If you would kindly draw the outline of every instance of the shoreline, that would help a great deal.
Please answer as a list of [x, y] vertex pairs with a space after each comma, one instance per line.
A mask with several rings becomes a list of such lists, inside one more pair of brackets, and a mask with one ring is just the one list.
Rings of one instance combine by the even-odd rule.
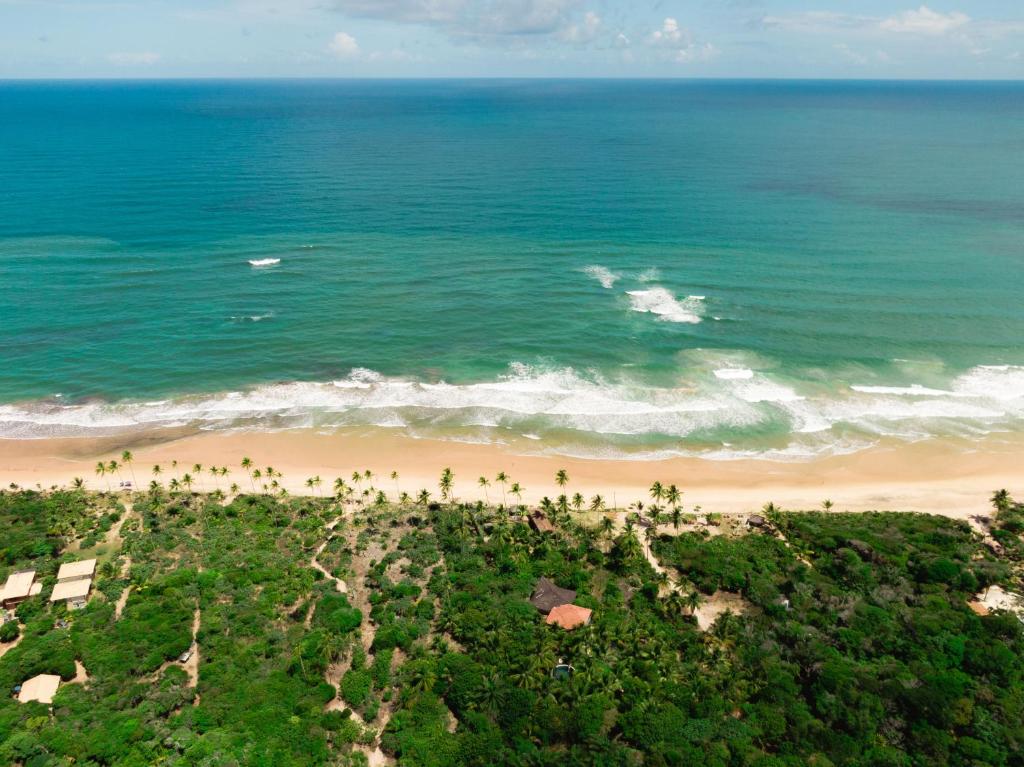
[[[494, 478], [502, 470], [523, 487], [522, 501], [536, 504], [544, 495], [554, 498], [561, 492], [554, 479], [555, 472], [564, 468], [570, 477], [565, 493], [602, 494], [607, 505], [623, 508], [639, 499], [648, 502], [651, 482], [677, 485], [683, 492], [684, 511], [700, 505], [705, 512], [736, 513], [757, 510], [769, 501], [792, 510], [820, 509], [824, 499], [831, 499], [835, 511], [893, 510], [927, 512], [964, 519], [990, 511], [988, 499], [997, 488], [1024, 493], [1024, 438], [1001, 438], [974, 442], [952, 440], [885, 444], [856, 453], [795, 462], [746, 459], [724, 462], [692, 457], [645, 461], [574, 458], [518, 452], [497, 444], [471, 444], [414, 437], [384, 430], [358, 429], [323, 434], [306, 429], [274, 432], [206, 432], [184, 436], [171, 434], [122, 437], [21, 440], [0, 439], [0, 484], [26, 487], [66, 485], [81, 476], [89, 489], [106, 489], [106, 480], [93, 472], [97, 461], [119, 460], [123, 450], [132, 450], [136, 488], [145, 488], [152, 478], [151, 465], [161, 464], [164, 484], [173, 476], [170, 463], [177, 459], [179, 477], [198, 463], [204, 467], [192, 488], [198, 491], [225, 489], [234, 481], [245, 491], [248, 481], [239, 464], [248, 455], [256, 467], [272, 466], [284, 475], [279, 481], [291, 494], [309, 494], [305, 479], [320, 475], [323, 484], [318, 491], [330, 495], [335, 476], [349, 481], [353, 471], [372, 470], [375, 486], [392, 496], [403, 490], [413, 496], [423, 487], [438, 497], [438, 477], [445, 466], [454, 470], [454, 496], [464, 500], [500, 500], [502, 490]], [[208, 473], [211, 465], [229, 467], [230, 475], [216, 479]], [[486, 493], [476, 482], [482, 474], [492, 482]], [[131, 479], [131, 471], [124, 469], [121, 479]], [[400, 473], [397, 483], [390, 478], [392, 470]]]

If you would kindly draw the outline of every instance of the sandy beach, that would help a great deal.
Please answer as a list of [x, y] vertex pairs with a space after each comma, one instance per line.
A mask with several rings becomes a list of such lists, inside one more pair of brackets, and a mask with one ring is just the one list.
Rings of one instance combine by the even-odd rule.
[[[84, 478], [88, 487], [105, 489], [108, 480], [93, 473], [96, 461], [118, 459], [125, 448], [135, 454], [132, 470], [124, 469], [120, 479], [131, 479], [133, 469], [138, 486], [148, 485], [154, 463], [163, 466], [163, 482], [173, 475], [171, 461], [178, 461], [178, 476], [200, 463], [204, 468], [193, 487], [198, 490], [226, 489], [233, 481], [245, 489], [250, 483], [239, 464], [246, 455], [259, 467], [271, 466], [284, 475], [279, 482], [292, 493], [308, 493], [306, 478], [319, 475], [323, 481], [321, 492], [329, 493], [335, 477], [349, 478], [354, 470], [374, 472], [374, 485], [393, 495], [399, 490], [413, 494], [426, 487], [436, 496], [440, 470], [449, 466], [455, 474], [455, 493], [459, 499], [484, 499], [485, 491], [476, 482], [481, 475], [492, 480], [486, 494], [491, 501], [500, 500], [502, 489], [494, 479], [501, 470], [523, 487], [522, 500], [531, 502], [560, 493], [553, 476], [563, 467], [571, 477], [566, 492], [604, 496], [606, 503], [624, 507], [638, 499], [648, 500], [648, 487], [655, 480], [681, 487], [687, 511], [699, 504], [703, 510], [726, 513], [752, 511], [771, 501], [788, 509], [820, 509], [823, 499], [830, 498], [836, 510], [906, 510], [962, 517], [986, 512], [991, 491], [1001, 487], [1024, 494], [1024, 439], [1008, 438], [971, 443], [950, 441], [884, 445], [855, 454], [798, 462], [755, 460], [719, 461], [687, 457], [660, 461], [595, 460], [532, 454], [498, 445], [481, 445], [415, 438], [383, 430], [340, 431], [328, 434], [300, 431], [204, 433], [175, 438], [162, 435], [125, 439], [0, 440], [0, 482], [30, 487], [69, 484], [75, 476]], [[216, 480], [208, 471], [211, 465], [229, 467], [229, 477]], [[394, 470], [400, 475], [396, 483], [389, 477]]]

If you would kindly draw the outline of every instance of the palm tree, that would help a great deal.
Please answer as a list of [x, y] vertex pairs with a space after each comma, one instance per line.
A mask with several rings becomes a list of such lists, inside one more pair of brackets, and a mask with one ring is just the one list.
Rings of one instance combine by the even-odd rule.
[[333, 485], [336, 497], [340, 498], [344, 495], [344, 491], [346, 490], [347, 486], [344, 479], [338, 476], [335, 480]]
[[[102, 461], [96, 463], [95, 472], [97, 475], [105, 478], [107, 473], [107, 465]], [[109, 480], [106, 481], [108, 492], [110, 491], [110, 487]]]
[[484, 476], [480, 476], [478, 480], [478, 485], [484, 489], [485, 495], [485, 500], [488, 506], [489, 504], [489, 497], [488, 488], [490, 484], [489, 480]]
[[503, 506], [507, 505], [505, 486], [509, 479], [508, 475], [504, 471], [500, 471], [496, 476], [496, 481], [502, 485]]
[[559, 487], [563, 489], [569, 481], [569, 477], [565, 469], [559, 469], [556, 473], [555, 480]]
[[1011, 502], [1011, 498], [1009, 493], [1005, 488], [996, 491], [991, 498], [991, 503], [997, 512], [1004, 512], [1009, 509]]
[[80, 477], [75, 477], [72, 482], [72, 485], [74, 488], [79, 490], [84, 489], [85, 483], [84, 479]]
[[573, 495], [571, 503], [573, 507], [577, 512], [581, 511], [583, 507], [585, 502], [585, 497], [580, 493], [578, 492]]
[[696, 591], [692, 591], [685, 597], [684, 601], [687, 608], [690, 612], [692, 616], [703, 601], [702, 595]]
[[230, 487], [230, 492], [232, 495], [236, 495], [239, 493], [239, 489], [240, 489], [237, 483], [232, 483]]
[[399, 473], [393, 470], [390, 476], [393, 482], [395, 483], [396, 497], [400, 497], [401, 493], [399, 482]]
[[595, 494], [592, 498], [590, 504], [590, 510], [592, 511], [599, 512], [603, 510], [605, 506], [605, 502], [603, 498], [600, 494]]
[[401, 492], [399, 497], [399, 501], [402, 506], [407, 506], [411, 499], [410, 496], [406, 491]]
[[[262, 479], [263, 475], [259, 468], [252, 470], [251, 477], [254, 482]], [[266, 485], [262, 485], [262, 489], [266, 492]]]
[[826, 512], [830, 512], [833, 507], [833, 502], [829, 499], [825, 499], [822, 503], [823, 510]]
[[671, 484], [668, 488], [665, 494], [665, 499], [672, 509], [675, 510], [680, 504], [682, 493], [675, 484]]
[[678, 532], [680, 526], [681, 518], [681, 511], [678, 506], [674, 506], [671, 512], [671, 521], [674, 529]]
[[120, 464], [116, 460], [112, 460], [108, 462], [107, 468], [107, 472], [112, 474], [117, 473], [119, 481], [121, 480], [120, 473]]
[[453, 481], [453, 474], [450, 468], [445, 468], [442, 473], [439, 483], [442, 499], [451, 501], [451, 496]]
[[518, 505], [522, 505], [522, 495], [525, 489], [518, 482], [514, 482], [511, 486], [510, 490], [514, 496], [516, 496]]
[[159, 464], [153, 466], [151, 471], [156, 481], [162, 473], [162, 468]]
[[305, 486], [311, 490], [314, 486], [314, 481], [312, 477], [309, 477], [305, 482]]
[[604, 517], [601, 521], [599, 527], [602, 533], [610, 540], [614, 532], [614, 521], [609, 517]]
[[246, 472], [249, 476], [253, 492], [255, 493], [255, 485], [251, 470], [253, 465], [252, 460], [248, 457], [243, 457], [241, 462], [241, 466]]
[[317, 490], [318, 495], [322, 496], [322, 491], [320, 490], [322, 483], [322, 478], [318, 475], [313, 476], [313, 485]]
[[128, 466], [132, 477], [133, 486], [136, 484], [136, 480], [132, 466], [132, 462], [134, 457], [132, 453], [128, 450], [124, 450], [121, 457], [124, 464]]
[[173, 476], [169, 483], [169, 489], [172, 494], [177, 493], [180, 489], [181, 484], [177, 478]]
[[665, 490], [660, 481], [656, 481], [651, 485], [650, 494], [656, 503], [661, 501], [664, 498]]
[[430, 494], [428, 490], [422, 489], [419, 494], [417, 498], [417, 503], [423, 506], [427, 506], [430, 498]]
[[219, 483], [218, 479], [220, 475], [219, 468], [215, 466], [211, 466], [209, 470], [210, 474], [214, 477], [215, 484], [215, 488], [219, 490]]
[[186, 488], [187, 492], [191, 494], [192, 490], [193, 477], [189, 473], [185, 473], [182, 477], [181, 482]]

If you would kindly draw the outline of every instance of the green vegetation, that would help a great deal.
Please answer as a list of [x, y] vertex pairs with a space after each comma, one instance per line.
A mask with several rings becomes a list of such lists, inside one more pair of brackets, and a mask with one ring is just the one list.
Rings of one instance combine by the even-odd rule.
[[[17, 606], [17, 620], [0, 625], [0, 686], [9, 690], [37, 673], [56, 673], [64, 680], [51, 707], [0, 698], [0, 764], [32, 766], [357, 765], [378, 749], [389, 762], [420, 767], [455, 765], [707, 765], [765, 767], [849, 765], [1024, 766], [1024, 627], [1016, 615], [999, 611], [980, 618], [967, 605], [990, 584], [1018, 587], [1024, 508], [1000, 493], [985, 536], [950, 518], [908, 514], [765, 511], [765, 528], [732, 535], [729, 520], [680, 513], [681, 491], [655, 484], [643, 518], [569, 500], [567, 473], [554, 476], [562, 497], [544, 506], [556, 532], [536, 533], [509, 509], [458, 504], [448, 470], [437, 485], [442, 502], [391, 504], [365, 470], [334, 483], [334, 497], [322, 497], [319, 477], [309, 485], [315, 497], [205, 494], [164, 488], [119, 496], [72, 491], [0, 493], [0, 575], [35, 568], [45, 591]], [[73, 612], [46, 602], [59, 563], [91, 554], [102, 558], [92, 595], [86, 608]], [[528, 599], [541, 575], [577, 592], [575, 604], [594, 610], [591, 623], [570, 632], [547, 624]], [[272, 490], [278, 472], [248, 462], [242, 484]], [[503, 499], [523, 492], [504, 472], [493, 480]], [[134, 473], [129, 452], [103, 474]], [[710, 619], [725, 594], [738, 609]], [[573, 667], [567, 679], [551, 674], [562, 660]]]

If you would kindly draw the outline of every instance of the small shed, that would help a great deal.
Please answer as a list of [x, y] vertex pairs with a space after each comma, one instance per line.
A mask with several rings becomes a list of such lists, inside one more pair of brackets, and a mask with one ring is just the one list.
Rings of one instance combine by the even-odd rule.
[[566, 630], [572, 630], [580, 626], [589, 625], [593, 613], [590, 609], [570, 604], [566, 604], [553, 608], [546, 619], [546, 623], [550, 625], [557, 625]]
[[749, 516], [747, 523], [748, 526], [754, 528], [763, 528], [767, 526], [767, 520], [763, 516], [756, 514]]
[[40, 674], [26, 681], [22, 684], [17, 698], [20, 703], [33, 702], [38, 702], [50, 705], [61, 681], [59, 676], [50, 674]]
[[549, 518], [540, 511], [537, 511], [530, 514], [528, 518], [528, 522], [533, 529], [540, 533], [546, 533], [553, 532], [555, 528]]
[[530, 598], [530, 602], [542, 613], [547, 614], [553, 609], [561, 605], [572, 603], [576, 597], [576, 591], [561, 588], [545, 577], [540, 577]]

